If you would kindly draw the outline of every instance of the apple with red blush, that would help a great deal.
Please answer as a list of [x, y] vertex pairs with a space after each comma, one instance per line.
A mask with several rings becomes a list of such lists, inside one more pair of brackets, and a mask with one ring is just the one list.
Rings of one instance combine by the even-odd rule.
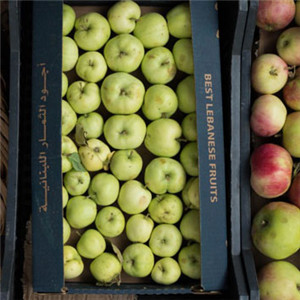
[[291, 202], [295, 205], [300, 208], [300, 171], [293, 179], [289, 190], [288, 193], [288, 197]]
[[[300, 111], [300, 76], [298, 75], [293, 79], [288, 82], [283, 89], [283, 98], [287, 106], [294, 110]], [[300, 73], [300, 69], [298, 68], [296, 72]]]

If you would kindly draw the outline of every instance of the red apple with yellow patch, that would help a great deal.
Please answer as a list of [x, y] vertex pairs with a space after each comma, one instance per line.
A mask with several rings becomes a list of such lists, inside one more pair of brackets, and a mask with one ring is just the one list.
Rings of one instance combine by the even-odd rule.
[[[283, 89], [283, 98], [286, 104], [291, 108], [298, 111], [299, 110], [300, 110], [300, 76], [296, 77], [287, 83]], [[300, 69], [296, 71], [299, 73]]]

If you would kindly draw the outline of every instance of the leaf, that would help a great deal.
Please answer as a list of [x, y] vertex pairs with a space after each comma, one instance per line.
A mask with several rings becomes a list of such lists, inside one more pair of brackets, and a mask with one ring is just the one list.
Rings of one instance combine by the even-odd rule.
[[75, 152], [68, 156], [68, 157], [71, 163], [72, 163], [73, 169], [77, 171], [86, 172], [86, 170], [82, 164], [78, 153], [76, 152]]
[[76, 127], [75, 136], [75, 140], [78, 146], [83, 146], [87, 145], [86, 132], [81, 124], [77, 124]]
[[122, 265], [123, 263], [123, 257], [121, 252], [117, 246], [112, 242], [111, 241], [112, 248], [114, 252], [117, 256], [119, 260], [121, 263]]

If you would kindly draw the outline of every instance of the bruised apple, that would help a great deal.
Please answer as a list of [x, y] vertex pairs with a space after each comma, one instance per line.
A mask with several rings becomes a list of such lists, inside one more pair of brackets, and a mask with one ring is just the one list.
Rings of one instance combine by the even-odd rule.
[[300, 208], [300, 173], [298, 173], [294, 178], [292, 182], [291, 186], [288, 193], [289, 200], [298, 207]]

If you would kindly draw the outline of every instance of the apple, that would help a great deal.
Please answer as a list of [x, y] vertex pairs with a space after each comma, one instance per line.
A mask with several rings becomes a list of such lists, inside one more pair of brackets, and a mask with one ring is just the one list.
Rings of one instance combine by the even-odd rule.
[[180, 266], [182, 273], [192, 279], [200, 279], [201, 275], [201, 253], [200, 244], [198, 243], [193, 243], [193, 244], [183, 247], [180, 251], [178, 255], [178, 262]]
[[180, 39], [175, 42], [175, 43], [172, 50], [177, 69], [188, 74], [193, 74], [194, 72], [193, 51], [192, 39]]
[[86, 227], [92, 224], [95, 220], [97, 213], [97, 206], [95, 202], [91, 199], [89, 197], [83, 196], [77, 196], [70, 198], [66, 207], [66, 218], [71, 227], [77, 229], [81, 229]]
[[289, 152], [293, 157], [300, 158], [300, 149], [299, 145], [300, 141], [300, 112], [292, 112], [287, 115], [286, 121], [283, 128], [282, 142], [285, 149], [289, 151]]
[[141, 41], [145, 48], [151, 48], [163, 46], [168, 42], [169, 38], [169, 33], [167, 23], [164, 17], [160, 14], [156, 12], [150, 12], [144, 14], [137, 20], [135, 28], [133, 34]]
[[273, 95], [262, 95], [255, 100], [252, 106], [250, 121], [250, 125], [252, 130], [257, 136], [266, 137], [270, 137], [278, 133], [282, 129], [286, 119], [287, 114], [287, 110], [285, 106], [281, 100], [277, 96]]
[[89, 139], [88, 141], [87, 139], [87, 144], [83, 146], [80, 146], [78, 151], [82, 163], [88, 172], [89, 171], [98, 171], [104, 168], [105, 169], [109, 162], [110, 157], [111, 153], [110, 148], [102, 141], [98, 139]]
[[78, 59], [79, 53], [77, 45], [73, 39], [69, 37], [64, 36], [63, 38], [62, 45], [62, 70], [63, 72], [67, 72], [71, 70], [75, 67], [76, 64]]
[[95, 220], [95, 225], [102, 235], [106, 237], [110, 237], [110, 238], [119, 236], [123, 231], [125, 227], [125, 218], [123, 214], [119, 208], [112, 206], [107, 206], [103, 208], [102, 208], [98, 213]]
[[177, 96], [173, 89], [168, 86], [160, 84], [156, 84], [149, 87], [145, 93], [144, 102], [142, 108], [143, 113], [147, 119], [151, 120], [155, 120], [161, 118], [168, 118], [172, 116], [176, 111], [178, 107], [178, 101]]
[[188, 175], [193, 176], [197, 176], [198, 174], [198, 151], [197, 142], [190, 142], [184, 146], [180, 153], [180, 161], [185, 170]]
[[263, 206], [256, 214], [253, 219], [251, 233], [253, 242], [255, 246], [261, 253], [270, 258], [279, 260], [280, 259], [284, 259], [292, 255], [300, 249], [300, 209], [295, 205], [280, 201], [273, 201]]
[[74, 38], [79, 48], [88, 51], [95, 51], [100, 49], [106, 43], [109, 38], [111, 33], [110, 26], [107, 19], [100, 14], [96, 12], [91, 12], [83, 15], [76, 19], [75, 24], [75, 28], [76, 30], [74, 34]]
[[176, 226], [171, 224], [158, 224], [153, 230], [149, 242], [149, 246], [154, 254], [160, 257], [170, 257], [175, 255], [179, 250], [181, 246], [182, 242], [182, 236], [180, 232]]
[[180, 231], [184, 239], [193, 241], [201, 243], [200, 242], [200, 214], [198, 209], [190, 209], [183, 217], [180, 223]]
[[68, 78], [64, 72], [62, 72], [62, 98], [65, 96], [68, 88]]
[[66, 136], [67, 135], [73, 130], [76, 124], [77, 120], [77, 116], [75, 112], [66, 100], [62, 100], [61, 117], [61, 134]]
[[90, 176], [88, 172], [84, 171], [77, 171], [73, 169], [65, 173], [63, 181], [64, 181], [64, 185], [70, 195], [75, 196], [81, 195], [85, 193], [87, 190], [89, 186], [90, 182]]
[[100, 232], [94, 229], [87, 229], [81, 236], [76, 245], [76, 248], [78, 252], [81, 256], [89, 259], [93, 259], [100, 255], [105, 251], [106, 245], [105, 239], [103, 237]]
[[268, 54], [263, 54], [257, 57], [252, 64], [251, 75], [251, 80], [253, 89], [257, 92], [261, 94], [272, 94], [276, 93], [282, 89], [286, 83], [288, 78], [288, 67], [286, 62], [281, 58], [275, 54], [266, 53]]
[[156, 194], [164, 194], [168, 192], [171, 193], [179, 193], [184, 187], [186, 180], [186, 174], [183, 167], [179, 162], [174, 159], [170, 158], [158, 157], [160, 158], [155, 158], [147, 165], [145, 169], [144, 180], [146, 185], [150, 191]]
[[93, 277], [101, 284], [110, 284], [115, 281], [117, 277], [119, 277], [122, 269], [122, 265], [121, 263], [116, 256], [116, 255], [109, 253], [105, 252], [101, 254], [91, 262], [90, 267], [90, 271]]
[[288, 197], [291, 202], [295, 205], [300, 208], [300, 173], [299, 173], [293, 178], [292, 183], [288, 192]]
[[142, 212], [147, 209], [152, 198], [151, 192], [140, 182], [136, 180], [128, 180], [121, 186], [120, 191], [118, 198], [118, 204], [122, 211], [128, 214], [137, 214]]
[[173, 80], [177, 72], [175, 61], [172, 52], [168, 48], [164, 47], [157, 47], [148, 51], [145, 55], [141, 65], [141, 69], [144, 76], [149, 83], [154, 84], [166, 84]]
[[276, 44], [277, 51], [279, 55], [287, 64], [299, 66], [300, 64], [300, 55], [299, 51], [300, 43], [300, 27], [292, 27], [283, 31], [278, 38]]
[[300, 67], [297, 67], [295, 73], [294, 77], [299, 77], [300, 75]]
[[172, 157], [176, 155], [180, 150], [180, 141], [178, 140], [182, 134], [182, 130], [180, 124], [176, 120], [172, 119], [161, 118], [151, 122], [147, 127], [146, 137], [144, 143], [146, 148], [152, 153], [157, 156]]
[[154, 198], [152, 200], [149, 205], [148, 210], [149, 213], [151, 218], [157, 223], [175, 224], [176, 223], [181, 219], [183, 212], [183, 204], [180, 198], [177, 196], [173, 194], [161, 194], [163, 195], [158, 195]]
[[196, 114], [197, 113], [194, 112], [190, 113], [183, 118], [181, 125], [183, 137], [188, 141], [197, 141], [197, 119]]
[[62, 208], [65, 208], [67, 204], [69, 199], [69, 195], [65, 187], [63, 185], [62, 187]]
[[151, 272], [154, 265], [154, 256], [151, 250], [147, 245], [140, 243], [135, 243], [126, 247], [122, 254], [123, 256], [123, 268], [126, 273], [131, 276], [136, 277], [142, 278], [148, 276]]
[[69, 240], [71, 233], [71, 228], [69, 224], [65, 218], [63, 216], [63, 244], [67, 243], [68, 239]]
[[179, 110], [187, 114], [191, 113], [196, 111], [196, 103], [195, 86], [194, 77], [195, 76], [191, 75], [185, 78], [178, 83], [176, 90], [177, 95], [178, 99], [178, 104]]
[[181, 271], [180, 266], [176, 260], [170, 257], [166, 257], [158, 260], [155, 264], [152, 270], [151, 275], [152, 280], [159, 284], [168, 285], [170, 285], [178, 281], [179, 277], [180, 279]]
[[199, 185], [199, 177], [193, 177], [189, 178], [182, 192], [182, 198], [185, 204], [188, 208], [195, 209], [193, 208], [199, 209], [200, 207]]
[[83, 81], [74, 81], [69, 87], [67, 93], [67, 99], [69, 103], [72, 107], [75, 112], [79, 114], [83, 114], [91, 112], [97, 109], [101, 102], [100, 93], [100, 89], [96, 83], [90, 83]]
[[128, 220], [126, 224], [126, 235], [128, 239], [132, 242], [145, 243], [149, 240], [151, 234], [154, 226], [154, 223], [150, 217], [142, 214], [136, 214], [131, 216]]
[[118, 180], [125, 181], [135, 179], [139, 175], [142, 170], [143, 165], [143, 161], [142, 158], [136, 150], [132, 149], [127, 149], [129, 150], [119, 150], [114, 152], [112, 157], [111, 158], [109, 166], [111, 171]]
[[296, 77], [290, 81], [284, 86], [283, 91], [283, 98], [288, 107], [289, 107], [294, 110], [299, 111], [300, 111], [300, 77]]
[[146, 133], [146, 125], [143, 119], [139, 115], [135, 114], [128, 115], [114, 115], [107, 119], [104, 125], [104, 135], [106, 139], [110, 146], [116, 149], [134, 149], [139, 147], [143, 143]]
[[273, 32], [278, 30], [283, 29], [291, 23], [294, 18], [295, 14], [295, 5], [294, 0], [259, 0], [258, 5], [256, 20], [256, 25], [260, 28], [264, 29], [264, 30]]
[[280, 196], [284, 194], [288, 189], [290, 185], [293, 165], [293, 162], [291, 156], [287, 150], [280, 146], [275, 144], [269, 143], [265, 143], [256, 148], [253, 152], [251, 156], [251, 176], [250, 180], [251, 186], [256, 193], [260, 196], [266, 198], [275, 198]]
[[131, 33], [134, 29], [136, 24], [136, 21], [140, 18], [141, 14], [141, 10], [138, 4], [133, 1], [127, 0], [125, 1], [120, 1], [116, 3], [110, 7], [107, 13], [107, 17], [112, 30], [113, 31], [117, 34], [127, 33]]
[[295, 22], [299, 27], [300, 25], [300, 1], [298, 0], [296, 0], [296, 7], [295, 18]]
[[74, 26], [75, 22], [76, 16], [74, 9], [69, 5], [65, 4], [63, 4], [63, 20], [62, 18], [63, 23], [63, 27], [62, 32], [63, 36], [65, 36], [69, 34], [72, 30]]
[[76, 249], [72, 246], [68, 245], [64, 245], [63, 248], [64, 271], [64, 279], [69, 280], [67, 279], [72, 279], [78, 277], [82, 273], [84, 269], [84, 265], [82, 260]]
[[65, 173], [69, 171], [74, 167], [68, 157], [73, 153], [77, 153], [78, 152], [77, 147], [73, 141], [72, 139], [67, 136], [62, 136], [62, 145], [61, 143], [62, 151], [62, 160], [61, 165], [62, 163], [62, 173]]
[[99, 113], [95, 112], [91, 112], [80, 116], [77, 120], [77, 125], [81, 126], [84, 132], [85, 138], [90, 139], [95, 139], [99, 137], [103, 132], [103, 127], [104, 123], [103, 118]]
[[191, 17], [189, 5], [188, 3], [181, 3], [172, 8], [167, 14], [166, 17], [169, 31], [171, 35], [177, 38], [191, 38], [192, 36], [191, 23]]
[[107, 70], [107, 65], [105, 60], [102, 54], [96, 51], [89, 51], [80, 55], [77, 62], [76, 67], [76, 72], [79, 77], [85, 81], [90, 82], [96, 83], [103, 79], [106, 74]]
[[130, 34], [124, 33], [125, 34], [120, 34], [116, 36], [109, 40], [105, 46], [104, 51], [104, 56], [108, 66], [112, 71], [121, 72], [125, 72], [130, 73], [136, 70], [140, 65], [144, 56], [144, 47], [141, 41], [137, 38]]
[[110, 113], [115, 114], [132, 114], [138, 111], [142, 105], [144, 96], [145, 90], [143, 83], [137, 78], [130, 74], [122, 72], [117, 72], [109, 75], [105, 78], [101, 86], [101, 96], [103, 103], [105, 107]]

